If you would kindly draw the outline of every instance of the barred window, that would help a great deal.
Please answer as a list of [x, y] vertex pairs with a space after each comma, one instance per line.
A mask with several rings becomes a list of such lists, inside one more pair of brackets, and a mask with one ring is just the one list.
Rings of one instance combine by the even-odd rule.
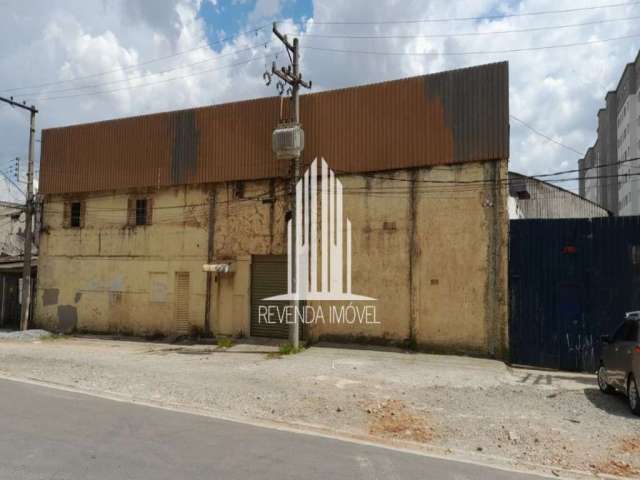
[[136, 213], [135, 211], [136, 219], [136, 225], [147, 225], [147, 198], [137, 199], [136, 202]]
[[75, 200], [65, 201], [64, 205], [63, 220], [63, 228], [84, 228], [85, 204], [83, 200]]
[[152, 198], [144, 196], [136, 196], [129, 198], [128, 207], [127, 224], [130, 226], [142, 226], [151, 225], [153, 204]]
[[70, 228], [81, 228], [81, 202], [71, 202], [70, 221]]

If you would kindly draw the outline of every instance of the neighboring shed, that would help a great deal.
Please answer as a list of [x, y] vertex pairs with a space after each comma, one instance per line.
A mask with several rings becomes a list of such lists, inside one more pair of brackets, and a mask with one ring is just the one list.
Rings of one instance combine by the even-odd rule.
[[510, 219], [547, 219], [609, 217], [610, 212], [593, 202], [575, 193], [545, 181], [514, 172], [509, 172], [509, 193], [508, 206]]

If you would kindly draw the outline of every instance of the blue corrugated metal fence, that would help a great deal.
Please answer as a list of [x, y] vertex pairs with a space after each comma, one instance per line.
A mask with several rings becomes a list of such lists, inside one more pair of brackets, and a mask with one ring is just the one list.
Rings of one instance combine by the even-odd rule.
[[609, 333], [621, 322], [625, 311], [640, 310], [640, 217], [607, 217], [598, 219], [511, 220], [509, 269], [510, 293], [510, 346], [512, 363], [570, 370], [595, 371], [600, 351], [599, 339], [602, 334]]

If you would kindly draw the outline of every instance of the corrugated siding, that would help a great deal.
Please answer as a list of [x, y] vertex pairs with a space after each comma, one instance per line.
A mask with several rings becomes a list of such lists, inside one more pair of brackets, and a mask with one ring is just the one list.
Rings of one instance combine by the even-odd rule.
[[517, 220], [510, 222], [509, 280], [510, 300], [510, 321], [509, 332], [512, 363], [573, 370], [595, 371], [601, 351], [600, 336], [611, 333], [621, 322], [626, 311], [640, 310], [640, 216], [585, 219]]
[[[306, 143], [303, 159], [306, 163], [318, 156], [324, 156], [335, 171], [362, 172], [509, 158], [508, 91], [508, 68], [506, 62], [364, 86], [301, 96], [301, 120], [305, 129]], [[271, 132], [279, 120], [280, 98], [266, 98], [256, 100], [45, 130], [42, 135], [42, 154], [40, 172], [40, 191], [44, 194], [107, 190], [119, 188], [175, 185], [278, 177], [287, 175], [289, 162], [277, 160], [271, 151]]]

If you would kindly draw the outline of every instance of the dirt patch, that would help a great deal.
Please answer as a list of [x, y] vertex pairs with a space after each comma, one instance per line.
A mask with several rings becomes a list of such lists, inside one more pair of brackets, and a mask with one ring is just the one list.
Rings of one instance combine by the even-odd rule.
[[627, 438], [622, 440], [620, 448], [623, 452], [628, 453], [640, 453], [640, 439], [634, 438]]
[[369, 416], [369, 435], [413, 441], [423, 443], [430, 442], [433, 438], [433, 430], [428, 424], [424, 415], [420, 415], [415, 413], [400, 400], [389, 400], [366, 409]]
[[636, 477], [640, 476], [640, 470], [625, 462], [616, 460], [610, 460], [604, 463], [595, 465], [595, 464], [589, 465], [594, 473], [614, 475], [625, 477]]

